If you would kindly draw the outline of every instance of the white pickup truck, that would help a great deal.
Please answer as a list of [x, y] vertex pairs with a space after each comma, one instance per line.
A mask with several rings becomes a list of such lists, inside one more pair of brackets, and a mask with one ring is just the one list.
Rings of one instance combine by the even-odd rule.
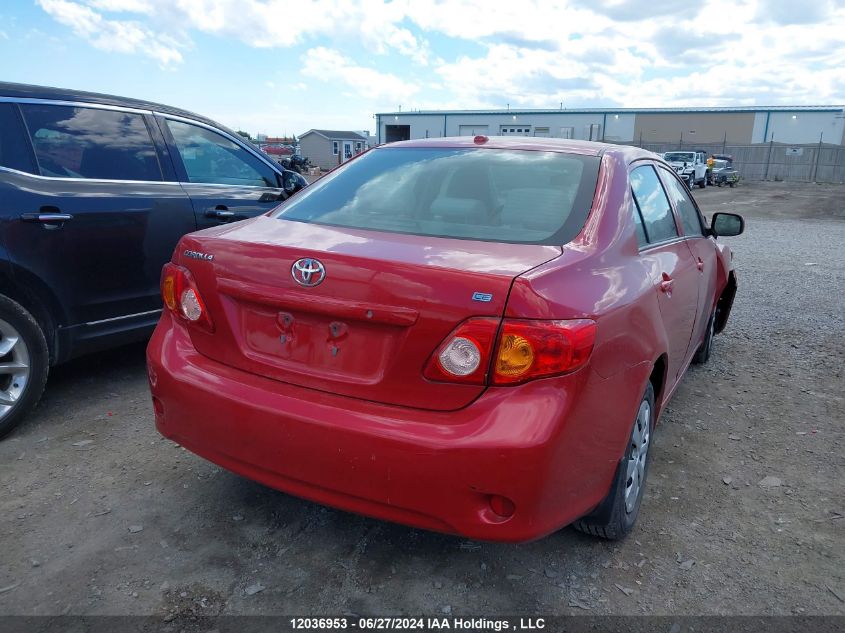
[[687, 181], [690, 188], [697, 184], [700, 188], [704, 188], [707, 183], [707, 170], [706, 157], [704, 152], [687, 151], [671, 151], [663, 154], [663, 157], [680, 176]]

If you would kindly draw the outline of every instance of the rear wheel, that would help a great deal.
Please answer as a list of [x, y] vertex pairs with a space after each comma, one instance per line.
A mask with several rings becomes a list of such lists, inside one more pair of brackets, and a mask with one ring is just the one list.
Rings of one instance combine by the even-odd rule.
[[707, 184], [707, 178], [705, 174], [705, 177], [698, 183], [700, 188], [705, 188]]
[[0, 295], [0, 438], [10, 433], [39, 400], [43, 392], [49, 367], [47, 344], [43, 332], [31, 314], [20, 305], [7, 297]]
[[620, 462], [611, 488], [607, 496], [592, 513], [576, 521], [573, 525], [577, 530], [606, 539], [613, 540], [621, 539], [630, 532], [638, 516], [644, 492], [649, 463], [649, 452], [655, 421], [653, 385], [649, 382], [639, 405], [625, 454]]

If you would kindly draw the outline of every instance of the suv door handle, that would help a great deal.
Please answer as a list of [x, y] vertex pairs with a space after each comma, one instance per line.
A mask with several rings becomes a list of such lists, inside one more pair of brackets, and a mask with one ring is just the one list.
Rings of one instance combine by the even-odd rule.
[[20, 220], [27, 222], [32, 222], [46, 224], [59, 224], [74, 219], [71, 214], [48, 212], [39, 212], [37, 213], [25, 213], [20, 215]]
[[703, 272], [704, 268], [704, 262], [701, 257], [698, 257], [696, 262], [698, 270]]
[[205, 214], [206, 218], [207, 217], [219, 219], [230, 219], [234, 217], [235, 213], [231, 211], [224, 205], [219, 205], [213, 210], [208, 210]]
[[660, 290], [668, 295], [671, 295], [671, 292], [674, 281], [672, 279], [665, 271], [662, 275], [662, 280], [659, 286]]

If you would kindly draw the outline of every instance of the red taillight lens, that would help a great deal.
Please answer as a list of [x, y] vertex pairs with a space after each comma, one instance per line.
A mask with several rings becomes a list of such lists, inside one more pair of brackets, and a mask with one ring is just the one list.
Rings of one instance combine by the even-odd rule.
[[213, 324], [209, 314], [191, 274], [187, 269], [169, 262], [163, 267], [161, 281], [161, 292], [163, 301], [166, 307], [183, 320], [198, 325], [209, 331], [213, 331]]
[[471, 318], [457, 327], [433, 354], [426, 367], [424, 375], [431, 380], [481, 385], [490, 384], [503, 385], [516, 384], [539, 378], [571, 372], [585, 365], [592, 351], [596, 332], [596, 323], [589, 319], [567, 320], [529, 320], [485, 318]]
[[509, 319], [504, 321], [495, 356], [492, 377], [493, 384], [514, 384], [537, 378], [571, 372], [585, 364], [589, 358], [594, 344], [596, 329], [596, 323], [590, 319], [546, 321], [516, 320]]
[[423, 375], [430, 380], [482, 385], [486, 384], [486, 377], [490, 362], [490, 355], [500, 319], [492, 318], [472, 318], [459, 325], [446, 339], [430, 358]]

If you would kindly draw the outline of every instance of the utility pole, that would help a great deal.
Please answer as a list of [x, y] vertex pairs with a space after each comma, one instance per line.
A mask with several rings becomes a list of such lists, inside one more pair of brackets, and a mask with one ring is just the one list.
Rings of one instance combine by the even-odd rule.
[[769, 180], [769, 170], [770, 166], [773, 147], [773, 132], [771, 137], [769, 150], [766, 165], [765, 177], [764, 180]]
[[816, 182], [820, 157], [822, 149], [823, 131], [820, 135], [820, 139], [819, 141], [815, 159], [815, 163], [813, 172], [813, 176], [810, 182]]

